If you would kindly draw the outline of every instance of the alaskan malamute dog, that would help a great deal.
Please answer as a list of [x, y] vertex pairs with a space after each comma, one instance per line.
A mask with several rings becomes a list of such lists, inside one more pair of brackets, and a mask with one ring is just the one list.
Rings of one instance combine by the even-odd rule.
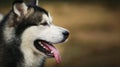
[[29, 4], [25, 4], [22, 0], [16, 0], [13, 2], [12, 9], [3, 19], [0, 23], [0, 67], [43, 67], [45, 59], [49, 57], [53, 57], [55, 58], [57, 63], [60, 63], [60, 56], [58, 50], [52, 45], [55, 44], [56, 44], [64, 42], [68, 38], [69, 32], [65, 29], [61, 27], [57, 26], [56, 26], [52, 23], [52, 19], [49, 12], [48, 12], [44, 9], [38, 6], [38, 0], [32, 0]]

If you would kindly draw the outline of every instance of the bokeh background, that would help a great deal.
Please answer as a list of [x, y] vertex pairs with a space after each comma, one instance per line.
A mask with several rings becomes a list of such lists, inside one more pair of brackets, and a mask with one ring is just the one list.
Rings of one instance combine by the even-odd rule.
[[[45, 67], [120, 67], [120, 0], [40, 0], [39, 4], [50, 12], [54, 20], [53, 21], [54, 24], [67, 28], [70, 32], [70, 36], [68, 42], [61, 44], [55, 46], [59, 49], [62, 59], [62, 63], [58, 64], [57, 65], [54, 59], [48, 59], [46, 65], [45, 63]], [[0, 13], [2, 13], [4, 15], [8, 13], [11, 8], [11, 3], [12, 5], [13, 0], [0, 0]]]

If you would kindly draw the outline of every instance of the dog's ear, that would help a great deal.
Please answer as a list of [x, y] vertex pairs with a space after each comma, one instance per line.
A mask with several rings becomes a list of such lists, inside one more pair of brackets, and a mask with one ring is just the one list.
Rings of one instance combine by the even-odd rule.
[[38, 6], [38, 2], [39, 4], [38, 0], [30, 0], [30, 4], [29, 2], [30, 5], [34, 5]]
[[27, 9], [28, 9], [27, 5], [22, 1], [24, 0], [15, 0], [12, 7], [15, 14], [19, 16], [21, 16], [27, 14]]

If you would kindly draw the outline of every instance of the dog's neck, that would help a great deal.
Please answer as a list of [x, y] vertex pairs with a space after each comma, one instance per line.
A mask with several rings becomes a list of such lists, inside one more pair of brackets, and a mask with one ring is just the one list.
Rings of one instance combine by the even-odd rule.
[[22, 63], [23, 67], [43, 67], [44, 65], [45, 59], [47, 59], [43, 56], [35, 54], [31, 49], [26, 46], [21, 46], [21, 50], [23, 54], [24, 58], [24, 62]]

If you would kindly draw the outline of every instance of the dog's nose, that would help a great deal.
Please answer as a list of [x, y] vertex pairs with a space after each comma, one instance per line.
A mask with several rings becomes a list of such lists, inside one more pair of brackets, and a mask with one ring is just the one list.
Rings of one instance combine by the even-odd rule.
[[63, 34], [65, 39], [67, 39], [69, 35], [69, 33], [70, 32], [66, 31], [61, 34]]

